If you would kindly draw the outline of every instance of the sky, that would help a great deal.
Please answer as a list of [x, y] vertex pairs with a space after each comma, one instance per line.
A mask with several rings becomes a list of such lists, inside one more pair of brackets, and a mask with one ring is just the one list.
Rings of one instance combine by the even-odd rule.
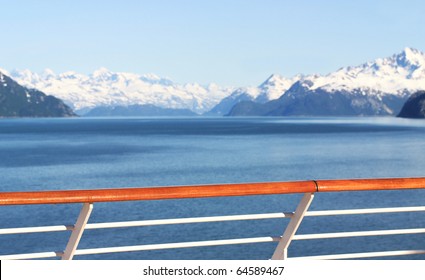
[[404, 47], [412, 47], [425, 52], [425, 1], [403, 0], [358, 0], [354, 1], [326, 0], [213, 0], [209, 1], [189, 0], [122, 0], [118, 1], [102, 0], [26, 0], [0, 0], [0, 67], [7, 70], [24, 69], [40, 72], [47, 68], [57, 73], [72, 71], [88, 74], [101, 67], [105, 67], [114, 72], [152, 73], [179, 83], [197, 82], [202, 84], [215, 83], [225, 86], [247, 86], [258, 85], [274, 73], [289, 77], [299, 74], [325, 74], [346, 66], [353, 66], [382, 57], [401, 52]]

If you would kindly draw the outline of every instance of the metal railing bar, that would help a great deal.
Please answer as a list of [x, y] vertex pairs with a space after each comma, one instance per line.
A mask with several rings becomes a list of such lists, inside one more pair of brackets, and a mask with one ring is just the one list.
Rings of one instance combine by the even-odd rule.
[[288, 256], [288, 248], [302, 221], [306, 212], [308, 211], [308, 209], [314, 198], [314, 193], [306, 193], [302, 198], [295, 211], [294, 214], [289, 223], [286, 227], [284, 232], [272, 256], [272, 260], [286, 259]]
[[[285, 212], [281, 213], [252, 214], [244, 215], [235, 215], [221, 216], [201, 217], [191, 218], [169, 219], [150, 220], [140, 221], [113, 222], [107, 223], [94, 223], [86, 225], [86, 229], [101, 229], [108, 228], [131, 227], [143, 226], [164, 225], [179, 224], [192, 223], [213, 222], [247, 220], [283, 218], [290, 218], [293, 216], [293, 212]], [[321, 216], [344, 215], [367, 214], [392, 213], [415, 212], [425, 211], [425, 207], [421, 206], [415, 207], [378, 208], [362, 209], [334, 210], [309, 211], [304, 215], [310, 217]], [[0, 229], [0, 235], [11, 234], [34, 233], [47, 232], [70, 231], [74, 229], [74, 225], [59, 225], [55, 226], [26, 227], [18, 228], [10, 228]]]
[[2, 260], [6, 260], [31, 259], [47, 258], [56, 257], [61, 257], [63, 254], [63, 252], [44, 252], [40, 253], [32, 253], [22, 254], [4, 255], [0, 255], [0, 259]]
[[[131, 227], [143, 226], [164, 225], [192, 223], [213, 222], [247, 220], [283, 218], [290, 218], [293, 216], [293, 212], [284, 212], [282, 213], [250, 214], [246, 215], [235, 215], [221, 216], [201, 217], [191, 218], [169, 219], [150, 220], [142, 221], [111, 222], [109, 223], [94, 223], [86, 225], [86, 229], [99, 229], [108, 228]], [[321, 216], [344, 215], [367, 214], [390, 213], [415, 212], [425, 211], [425, 207], [421, 206], [415, 207], [378, 208], [362, 209], [334, 210], [309, 211], [304, 215], [310, 217]], [[74, 229], [74, 225], [59, 225], [55, 226], [26, 227], [18, 228], [12, 228], [0, 229], [0, 235], [9, 234], [35, 233], [44, 232], [70, 231]]]
[[[239, 215], [219, 216], [191, 218], [169, 219], [137, 221], [116, 222], [104, 223], [94, 223], [86, 225], [85, 229], [102, 229], [111, 228], [130, 227], [145, 226], [164, 225], [181, 224], [192, 223], [215, 222], [229, 221], [246, 220], [271, 219], [280, 218], [291, 218], [294, 213], [288, 212], [284, 212], [282, 213], [273, 213], [259, 214]], [[74, 225], [60, 225], [56, 226], [48, 226], [32, 227], [12, 228], [0, 229], [0, 235], [11, 234], [36, 233], [45, 232], [71, 231], [74, 229]]]
[[75, 224], [75, 227], [71, 234], [61, 259], [64, 260], [72, 260], [72, 259], [77, 248], [88, 221], [89, 218], [93, 209], [93, 204], [91, 203], [84, 203], [79, 215]]
[[47, 226], [33, 227], [13, 228], [0, 229], [0, 235], [11, 234], [33, 233], [48, 232], [69, 231], [73, 230], [75, 226], [71, 225], [59, 225], [57, 226]]
[[85, 255], [94, 254], [113, 253], [126, 252], [151, 250], [172, 249], [182, 248], [214, 246], [229, 245], [244, 244], [257, 243], [276, 242], [280, 241], [280, 237], [258, 237], [254, 238], [228, 239], [221, 240], [201, 241], [189, 242], [171, 243], [144, 245], [123, 246], [119, 247], [100, 248], [88, 249], [80, 249], [76, 250], [75, 255]]
[[216, 216], [208, 217], [185, 218], [171, 219], [163, 219], [155, 220], [135, 221], [119, 222], [99, 223], [94, 223], [86, 225], [85, 229], [96, 229], [115, 228], [126, 227], [149, 226], [163, 225], [182, 224], [194, 223], [215, 222], [233, 221], [244, 220], [273, 219], [278, 218], [288, 218], [292, 217], [293, 213], [287, 213], [282, 213], [255, 214], [243, 215]]
[[353, 237], [370, 236], [378, 236], [389, 235], [412, 234], [416, 234], [425, 233], [425, 228], [420, 228], [416, 229], [406, 229], [388, 230], [366, 231], [349, 232], [327, 233], [313, 234], [309, 234], [295, 235], [292, 240], [307, 240], [316, 239], [339, 238]]
[[401, 250], [399, 251], [384, 251], [378, 252], [356, 253], [344, 254], [324, 255], [312, 256], [298, 257], [294, 257], [290, 259], [308, 259], [327, 260], [350, 259], [365, 258], [382, 257], [399, 256], [406, 255], [410, 255], [425, 254], [425, 250]]
[[416, 206], [414, 207], [403, 207], [383, 208], [379, 208], [359, 209], [337, 210], [310, 211], [305, 214], [305, 216], [323, 216], [340, 215], [344, 215], [367, 214], [390, 213], [414, 212], [416, 212], [425, 211], [425, 206]]

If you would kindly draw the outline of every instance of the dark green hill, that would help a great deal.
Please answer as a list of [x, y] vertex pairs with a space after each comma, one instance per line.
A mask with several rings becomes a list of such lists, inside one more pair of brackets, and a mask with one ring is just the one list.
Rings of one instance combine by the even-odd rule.
[[77, 115], [65, 104], [59, 99], [55, 97], [47, 95], [40, 91], [33, 89], [29, 89], [20, 85], [9, 77], [0, 72], [0, 117], [72, 117]]
[[398, 116], [398, 117], [409, 118], [425, 118], [425, 91], [420, 91], [415, 93], [406, 101], [406, 102], [402, 108]]

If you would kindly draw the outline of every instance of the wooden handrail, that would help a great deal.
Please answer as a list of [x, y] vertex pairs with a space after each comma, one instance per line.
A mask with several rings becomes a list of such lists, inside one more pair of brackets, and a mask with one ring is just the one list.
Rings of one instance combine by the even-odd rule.
[[351, 191], [356, 191], [379, 190], [392, 190], [415, 189], [425, 189], [425, 178], [402, 178], [380, 179], [364, 179], [342, 180], [317, 180], [318, 188], [318, 192], [328, 192]]
[[52, 191], [28, 192], [10, 192], [0, 193], [0, 205], [42, 204], [83, 203], [147, 200], [177, 199], [192, 198], [203, 198], [212, 197], [235, 196], [300, 193], [315, 192], [316, 188], [314, 181], [300, 181], [296, 182], [282, 182], [260, 183], [234, 184], [209, 185], [195, 186], [164, 187], [142, 188], [101, 189], [91, 190], [74, 190]]
[[425, 189], [425, 178], [393, 178], [389, 179], [368, 179], [303, 181], [230, 184], [168, 187], [132, 188], [108, 189], [84, 190], [36, 191], [38, 192], [0, 192], [0, 205], [54, 204], [77, 203], [111, 202], [124, 201], [196, 198], [259, 195], [327, 192], [352, 191], [381, 190]]

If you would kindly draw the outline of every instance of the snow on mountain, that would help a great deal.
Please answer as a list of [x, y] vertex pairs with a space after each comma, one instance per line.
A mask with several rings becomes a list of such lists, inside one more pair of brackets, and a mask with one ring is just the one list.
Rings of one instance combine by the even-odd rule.
[[0, 73], [4, 74], [5, 75], [10, 75], [10, 73], [6, 70], [2, 68], [0, 68]]
[[254, 101], [260, 103], [264, 103], [278, 98], [297, 81], [302, 78], [301, 74], [289, 79], [277, 74], [273, 74], [265, 81], [257, 87], [241, 87], [232, 92], [228, 97], [226, 97], [222, 100], [207, 113], [209, 115], [224, 115], [228, 113], [233, 106], [240, 102], [245, 101]]
[[[78, 111], [83, 112], [98, 106], [121, 106], [151, 104], [160, 107], [178, 109], [189, 109], [195, 112], [217, 115], [227, 114], [232, 107], [239, 102], [246, 101], [253, 101], [259, 103], [265, 103], [276, 99], [288, 93], [294, 84], [303, 85], [303, 90], [298, 92], [307, 92], [341, 93], [348, 95], [356, 96], [357, 101], [352, 101], [359, 103], [359, 96], [377, 97], [376, 103], [385, 96], [391, 96], [403, 98], [416, 91], [425, 89], [425, 54], [413, 48], [405, 48], [402, 52], [386, 58], [382, 58], [353, 67], [345, 67], [326, 75], [295, 76], [289, 79], [276, 74], [271, 75], [267, 80], [257, 87], [243, 87], [235, 89], [212, 84], [205, 86], [196, 83], [184, 84], [178, 84], [168, 79], [152, 74], [141, 75], [132, 73], [112, 72], [105, 68], [101, 68], [88, 75], [80, 74], [72, 71], [59, 74], [55, 74], [52, 70], [47, 69], [41, 73], [34, 73], [28, 70], [18, 71], [13, 71], [8, 75], [25, 86], [38, 89], [61, 99]], [[292, 93], [294, 97], [294, 87]]]
[[354, 67], [346, 67], [342, 68], [337, 71], [324, 76], [311, 76], [306, 78], [313, 81], [312, 91], [319, 88], [331, 92], [344, 90], [347, 91], [352, 91], [355, 89], [370, 89], [370, 93], [382, 93], [398, 95], [404, 95], [408, 92], [413, 92], [425, 88], [425, 54], [413, 48], [406, 48], [400, 53], [387, 58], [383, 58]]
[[15, 81], [7, 75], [1, 69], [0, 74], [0, 117], [69, 117], [76, 116], [70, 107], [66, 106], [62, 101], [52, 96], [49, 96], [39, 90], [26, 88]]
[[105, 68], [100, 68], [89, 75], [85, 75], [71, 71], [59, 74], [55, 74], [52, 70], [47, 69], [41, 73], [35, 73], [28, 70], [18, 71], [12, 71], [11, 76], [20, 83], [28, 87], [35, 88], [64, 100], [67, 104], [71, 105], [74, 109], [81, 112], [97, 106], [109, 106], [143, 104], [152, 104], [160, 107], [180, 109], [189, 109], [198, 113], [202, 113], [210, 109], [233, 90], [231, 88], [221, 87], [215, 84], [211, 84], [207, 86], [203, 86], [196, 83], [188, 84], [177, 84], [170, 80], [153, 74], [141, 75], [131, 73], [113, 72]]
[[264, 103], [278, 98], [297, 81], [304, 77], [301, 75], [297, 75], [291, 78], [287, 78], [277, 74], [273, 74], [264, 82], [258, 87], [259, 91], [258, 97], [256, 95], [255, 101], [260, 103]]
[[267, 102], [242, 102], [237, 104], [230, 109], [228, 115], [237, 116], [261, 115], [274, 116], [304, 115], [313, 116], [353, 116], [396, 115], [400, 110], [406, 100], [412, 93], [425, 89], [425, 54], [413, 48], [405, 48], [402, 52], [386, 58], [380, 59], [354, 67], [345, 67], [326, 75], [313, 75], [301, 77], [277, 99]]
[[[402, 52], [387, 58], [383, 58], [354, 67], [345, 67], [326, 75], [310, 75], [306, 76], [298, 75], [290, 79], [281, 76], [276, 74], [272, 75], [262, 84], [258, 87], [250, 88], [240, 88], [233, 92], [232, 95], [225, 99], [218, 105], [220, 113], [226, 114], [225, 109], [231, 109], [231, 102], [234, 105], [242, 101], [254, 101], [258, 103], [265, 103], [279, 98], [283, 95], [294, 85], [290, 92], [321, 91], [330, 93], [339, 92], [346, 94], [375, 96], [381, 98], [386, 95], [395, 95], [403, 98], [412, 93], [425, 88], [425, 54], [413, 48], [405, 48]], [[302, 90], [296, 89], [302, 86]]]

